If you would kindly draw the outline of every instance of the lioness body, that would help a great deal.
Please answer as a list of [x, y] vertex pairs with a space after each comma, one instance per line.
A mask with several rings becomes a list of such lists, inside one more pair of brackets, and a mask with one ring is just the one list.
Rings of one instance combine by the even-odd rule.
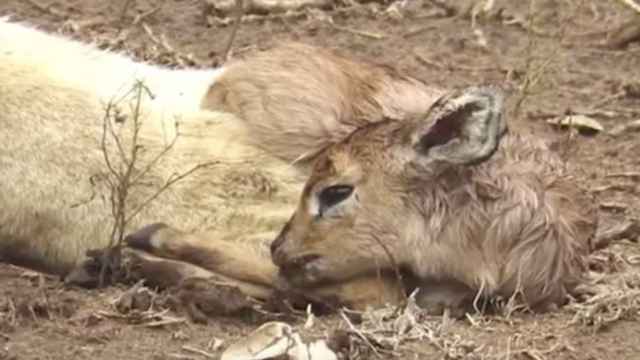
[[[270, 260], [268, 245], [293, 209], [298, 189], [302, 186], [305, 161], [329, 143], [335, 142], [355, 128], [357, 121], [375, 121], [386, 115], [400, 116], [425, 110], [438, 93], [419, 82], [381, 67], [351, 61], [324, 50], [301, 44], [284, 44], [275, 48], [212, 70], [174, 70], [137, 62], [125, 56], [102, 50], [21, 24], [0, 18], [0, 183], [0, 259], [52, 273], [65, 274], [84, 259], [86, 250], [107, 246], [113, 220], [107, 185], [96, 176], [107, 171], [101, 145], [105, 113], [108, 104], [122, 98], [141, 79], [152, 96], [144, 96], [142, 106], [143, 121], [139, 143], [145, 150], [138, 161], [142, 168], [167, 146], [175, 134], [174, 122], [179, 122], [180, 136], [171, 151], [145, 177], [144, 185], [133, 189], [130, 200], [132, 204], [138, 204], [156, 191], [172, 174], [185, 171], [198, 164], [217, 161], [217, 166], [204, 168], [172, 186], [137, 215], [128, 226], [133, 229], [151, 221], [168, 221], [186, 231], [216, 229], [212, 244], [229, 241], [236, 243], [245, 263], [262, 263], [248, 269], [276, 269]], [[133, 115], [130, 98], [119, 105], [125, 120], [120, 131], [126, 132]], [[297, 168], [291, 165], [295, 160], [301, 165]]]

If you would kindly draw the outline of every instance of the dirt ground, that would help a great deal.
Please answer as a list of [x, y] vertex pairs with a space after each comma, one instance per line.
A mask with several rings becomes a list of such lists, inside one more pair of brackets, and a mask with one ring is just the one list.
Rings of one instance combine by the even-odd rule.
[[[640, 15], [619, 1], [543, 0], [530, 7], [528, 2], [496, 1], [492, 10], [473, 18], [460, 11], [466, 1], [455, 1], [445, 9], [440, 1], [344, 1], [327, 9], [276, 14], [249, 14], [240, 26], [233, 47], [235, 57], [288, 38], [328, 47], [394, 66], [430, 84], [449, 88], [480, 83], [496, 83], [511, 90], [508, 121], [515, 130], [532, 132], [553, 141], [557, 151], [578, 168], [577, 177], [597, 196], [604, 223], [640, 218], [640, 136], [636, 128], [617, 128], [640, 118], [640, 41], [626, 43], [621, 25], [640, 23]], [[66, 288], [56, 279], [0, 263], [0, 359], [196, 359], [217, 358], [224, 347], [254, 330], [257, 322], [219, 317], [204, 325], [185, 320], [180, 313], [144, 312], [124, 315], [113, 303], [126, 289], [87, 290]], [[490, 317], [473, 316], [444, 326], [439, 318], [423, 319], [432, 331], [427, 338], [407, 340], [394, 351], [366, 352], [366, 345], [359, 358], [454, 359], [640, 359], [640, 247], [633, 232], [592, 256], [593, 271], [602, 276], [596, 296], [545, 315], [522, 313]], [[231, 18], [214, 12], [203, 0], [1, 0], [0, 14], [37, 25], [45, 29], [127, 52], [140, 59], [176, 66], [210, 67], [220, 64], [232, 30]], [[569, 131], [551, 126], [547, 120], [578, 113], [598, 122], [605, 130], [594, 132]], [[313, 328], [302, 333], [320, 335], [334, 329], [348, 326], [338, 316], [319, 318]], [[291, 323], [301, 328], [303, 319]]]

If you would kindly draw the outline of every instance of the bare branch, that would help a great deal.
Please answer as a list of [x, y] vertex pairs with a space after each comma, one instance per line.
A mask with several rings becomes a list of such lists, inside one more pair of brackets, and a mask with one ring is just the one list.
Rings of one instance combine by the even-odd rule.
[[118, 172], [114, 168], [109, 157], [109, 153], [107, 149], [106, 143], [107, 135], [107, 129], [109, 126], [109, 120], [110, 110], [112, 106], [111, 101], [107, 106], [103, 120], [103, 130], [101, 140], [101, 148], [105, 162], [107, 168], [112, 175], [116, 177], [118, 176]]
[[[141, 179], [158, 163], [160, 159], [164, 157], [168, 152], [172, 150], [179, 136], [179, 132], [176, 131], [176, 134], [172, 140], [162, 151], [158, 153], [158, 155], [151, 160], [140, 172], [131, 182], [132, 185], [138, 184]], [[176, 125], [176, 130], [177, 130], [177, 123]]]
[[[116, 134], [115, 130], [111, 121], [107, 120], [106, 123], [115, 142], [119, 153], [123, 162], [124, 163], [128, 163], [128, 159], [127, 158], [123, 147], [119, 136]], [[115, 109], [114, 111], [117, 113], [117, 107], [113, 106], [112, 106], [107, 109], [107, 115], [110, 119], [111, 115], [111, 109]]]
[[180, 174], [174, 174], [167, 180], [163, 186], [156, 191], [153, 195], [148, 198], [131, 213], [127, 218], [125, 222], [127, 223], [131, 221], [136, 215], [150, 203], [154, 200], [174, 184], [183, 179], [187, 177], [196, 171], [200, 169], [212, 166], [217, 164], [220, 162], [214, 161], [211, 162], [197, 165], [186, 171]]
[[[99, 281], [100, 286], [104, 286], [107, 269], [111, 269], [112, 275], [119, 271], [120, 258], [121, 254], [120, 250], [128, 226], [133, 218], [171, 186], [200, 169], [216, 164], [218, 162], [210, 162], [196, 165], [182, 173], [173, 173], [155, 192], [140, 203], [131, 203], [131, 197], [132, 189], [143, 181], [144, 177], [173, 149], [180, 135], [176, 123], [176, 134], [170, 143], [166, 146], [146, 164], [139, 164], [143, 147], [139, 142], [143, 124], [143, 97], [155, 98], [149, 88], [141, 81], [135, 81], [133, 86], [121, 96], [114, 96], [106, 106], [103, 121], [103, 129], [100, 144], [107, 172], [96, 175], [108, 185], [110, 206], [113, 219], [108, 249], [104, 252], [100, 270]], [[125, 123], [118, 120], [122, 117], [118, 110], [120, 103], [133, 97], [129, 109], [131, 113], [131, 118], [127, 123], [132, 129], [124, 133], [130, 136], [129, 141], [123, 143], [123, 134], [115, 129], [115, 123]], [[114, 159], [109, 148], [109, 144], [116, 147], [118, 155]], [[138, 167], [143, 170], [137, 172]]]
[[124, 0], [124, 4], [123, 5], [120, 13], [119, 20], [121, 23], [123, 22], [127, 12], [133, 0]]
[[640, 13], [640, 5], [635, 2], [636, 1], [630, 0], [621, 0], [621, 2], [638, 13], [639, 15]]
[[236, 0], [236, 13], [234, 25], [225, 50], [223, 55], [224, 61], [228, 61], [230, 58], [230, 53], [241, 22], [242, 18], [244, 14], [244, 0]]

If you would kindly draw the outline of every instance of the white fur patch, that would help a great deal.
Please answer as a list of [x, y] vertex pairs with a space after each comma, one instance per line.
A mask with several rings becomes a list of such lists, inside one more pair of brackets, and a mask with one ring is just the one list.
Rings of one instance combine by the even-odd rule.
[[97, 95], [102, 101], [107, 102], [131, 88], [136, 81], [142, 80], [154, 95], [153, 105], [163, 112], [174, 113], [198, 111], [202, 99], [210, 87], [224, 72], [224, 68], [202, 70], [192, 69], [175, 70], [137, 61], [122, 54], [98, 49], [95, 46], [46, 32], [30, 25], [11, 22], [9, 17], [2, 17], [0, 21], [0, 55], [12, 57], [9, 61], [16, 61], [46, 73], [53, 81], [57, 80], [65, 85]]

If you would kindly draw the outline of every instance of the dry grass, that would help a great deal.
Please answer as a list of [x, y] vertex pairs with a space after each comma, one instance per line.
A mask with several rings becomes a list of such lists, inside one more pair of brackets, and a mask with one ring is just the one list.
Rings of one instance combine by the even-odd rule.
[[589, 273], [589, 281], [583, 285], [584, 298], [571, 304], [566, 309], [574, 314], [570, 324], [583, 326], [594, 333], [606, 329], [616, 322], [623, 320], [638, 320], [640, 315], [640, 256], [637, 252], [637, 244], [627, 240], [612, 245], [593, 254], [590, 259], [592, 269], [598, 269]]
[[[334, 332], [341, 332], [348, 336], [348, 345], [342, 345], [342, 351], [347, 359], [404, 358], [409, 355], [421, 357], [426, 356], [421, 350], [416, 350], [416, 344], [429, 344], [437, 358], [449, 359], [520, 359], [551, 360], [559, 351], [579, 353], [563, 335], [584, 332], [591, 334], [606, 330], [619, 321], [637, 321], [640, 317], [640, 256], [637, 250], [629, 251], [633, 244], [629, 243], [626, 247], [621, 246], [595, 253], [591, 261], [600, 263], [601, 271], [593, 271], [580, 299], [576, 299], [566, 306], [557, 310], [555, 317], [561, 319], [561, 331], [552, 327], [525, 326], [526, 313], [505, 307], [505, 311], [498, 315], [467, 314], [466, 319], [461, 321], [451, 319], [447, 316], [432, 316], [416, 306], [412, 296], [403, 310], [389, 307], [358, 313], [344, 310], [341, 314], [341, 324], [337, 325]], [[470, 334], [498, 334], [507, 332], [507, 344], [496, 344], [482, 336], [478, 337]]]
[[[341, 314], [344, 327], [352, 340], [348, 352], [348, 357], [353, 359], [366, 358], [372, 354], [378, 358], [399, 357], [402, 353], [398, 351], [409, 342], [428, 342], [436, 348], [447, 358], [455, 359], [467, 356], [476, 352], [480, 347], [472, 341], [464, 339], [450, 330], [450, 324], [453, 320], [446, 314], [442, 317], [429, 315], [415, 304], [415, 296], [410, 296], [404, 308], [400, 309], [388, 307], [370, 310], [362, 313], [356, 313], [344, 310]], [[359, 317], [357, 326], [350, 318]]]

